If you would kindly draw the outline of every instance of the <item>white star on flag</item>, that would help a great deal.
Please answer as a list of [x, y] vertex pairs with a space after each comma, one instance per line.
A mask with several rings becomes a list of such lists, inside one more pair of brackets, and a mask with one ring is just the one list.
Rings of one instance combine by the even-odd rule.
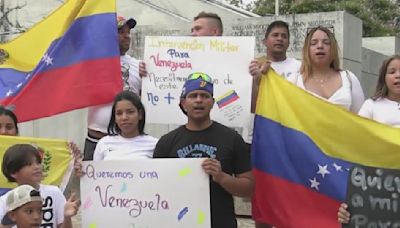
[[321, 174], [323, 178], [324, 178], [326, 174], [330, 174], [330, 172], [328, 170], [328, 166], [326, 165], [322, 166], [318, 164], [318, 166], [319, 170], [318, 170], [317, 174]]
[[45, 61], [48, 57], [47, 53], [45, 53], [42, 58], [42, 61]]
[[11, 95], [13, 93], [11, 89], [10, 88], [6, 94], [7, 97]]
[[50, 57], [48, 57], [43, 61], [46, 63], [47, 67], [48, 65], [52, 65], [54, 63], [52, 61], [54, 60]]
[[343, 172], [342, 166], [338, 165], [335, 163], [333, 163], [333, 165], [336, 170], [336, 171], [340, 171]]
[[47, 66], [50, 65], [54, 64], [53, 63], [53, 58], [52, 58], [46, 53], [45, 53], [42, 58], [41, 60], [45, 62]]
[[17, 88], [20, 88], [22, 85], [22, 83], [19, 83], [17, 86]]
[[317, 187], [321, 184], [316, 180], [315, 176], [313, 179], [309, 179], [310, 183], [311, 181], [311, 186], [309, 187], [314, 188], [319, 191], [319, 187]]

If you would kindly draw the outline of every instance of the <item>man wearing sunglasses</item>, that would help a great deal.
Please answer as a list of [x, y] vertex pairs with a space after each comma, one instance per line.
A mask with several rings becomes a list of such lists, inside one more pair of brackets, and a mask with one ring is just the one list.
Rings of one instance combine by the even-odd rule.
[[183, 87], [179, 105], [184, 114], [187, 115], [187, 123], [180, 127], [161, 137], [156, 146], [153, 157], [156, 158], [195, 158], [204, 157], [209, 158], [203, 162], [202, 166], [205, 172], [211, 176], [210, 182], [211, 214], [211, 228], [236, 228], [237, 224], [234, 209], [234, 205], [232, 196], [247, 197], [251, 196], [253, 191], [254, 181], [251, 171], [249, 148], [237, 132], [217, 122], [211, 120], [210, 115], [211, 110], [214, 104], [213, 91], [213, 84], [211, 79], [207, 74], [201, 73], [193, 73], [188, 78]]

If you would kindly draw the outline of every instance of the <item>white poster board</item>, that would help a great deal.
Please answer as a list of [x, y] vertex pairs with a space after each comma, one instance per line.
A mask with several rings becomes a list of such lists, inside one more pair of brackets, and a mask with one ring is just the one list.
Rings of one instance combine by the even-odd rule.
[[209, 176], [202, 169], [201, 164], [205, 159], [174, 159], [143, 159], [124, 161], [108, 161], [84, 162], [83, 170], [87, 173], [81, 178], [82, 228], [158, 228], [162, 227], [177, 228], [211, 228], [210, 209]]
[[255, 37], [190, 37], [146, 36], [145, 43], [144, 59], [148, 72], [148, 76], [143, 78], [142, 85], [142, 100], [146, 109], [146, 121], [149, 123], [166, 124], [183, 124], [187, 122], [187, 118], [179, 108], [180, 96], [183, 85], [189, 75], [195, 72], [202, 72], [208, 74], [214, 80], [214, 92], [215, 104], [211, 112], [211, 118], [225, 125], [232, 127], [244, 127], [248, 120], [250, 115], [251, 93], [251, 87], [252, 79], [248, 71], [249, 64], [254, 57], [254, 53]]

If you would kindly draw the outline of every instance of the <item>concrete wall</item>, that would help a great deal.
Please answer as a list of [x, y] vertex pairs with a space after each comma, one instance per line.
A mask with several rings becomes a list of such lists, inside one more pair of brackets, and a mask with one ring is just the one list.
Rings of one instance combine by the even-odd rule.
[[383, 54], [389, 56], [400, 53], [400, 38], [396, 36], [391, 36], [393, 37], [371, 37], [363, 38], [362, 41], [362, 46], [364, 47]]
[[362, 41], [363, 48], [362, 53], [362, 78], [361, 83], [367, 96], [369, 97], [373, 95], [376, 86], [378, 73], [381, 66], [382, 62], [390, 56], [400, 53], [400, 38], [396, 36], [391, 37], [373, 37], [363, 38]]
[[87, 109], [81, 109], [57, 115], [52, 117], [44, 118], [38, 120], [21, 123], [18, 125], [20, 130], [20, 135], [23, 136], [38, 137], [53, 138], [64, 139], [75, 142], [79, 147], [83, 149], [84, 141], [87, 131], [86, 127], [87, 125]]
[[388, 56], [366, 48], [362, 48], [362, 76], [360, 81], [365, 93], [366, 97], [371, 97], [373, 94], [375, 90], [376, 85], [378, 78], [378, 74], [380, 67], [382, 63]]

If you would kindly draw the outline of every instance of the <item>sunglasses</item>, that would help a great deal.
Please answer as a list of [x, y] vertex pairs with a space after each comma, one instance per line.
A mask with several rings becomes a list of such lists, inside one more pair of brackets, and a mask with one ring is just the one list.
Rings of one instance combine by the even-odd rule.
[[194, 73], [193, 73], [189, 75], [187, 80], [195, 80], [200, 78], [207, 82], [213, 83], [212, 82], [212, 80], [210, 76], [204, 73], [198, 72]]
[[321, 29], [326, 29], [330, 31], [333, 35], [335, 34], [334, 31], [334, 26], [332, 25], [327, 25], [321, 26], [323, 25], [319, 25], [315, 27], [308, 27], [307, 30], [307, 35], [311, 33], [311, 32], [315, 32], [317, 30], [323, 28]]

